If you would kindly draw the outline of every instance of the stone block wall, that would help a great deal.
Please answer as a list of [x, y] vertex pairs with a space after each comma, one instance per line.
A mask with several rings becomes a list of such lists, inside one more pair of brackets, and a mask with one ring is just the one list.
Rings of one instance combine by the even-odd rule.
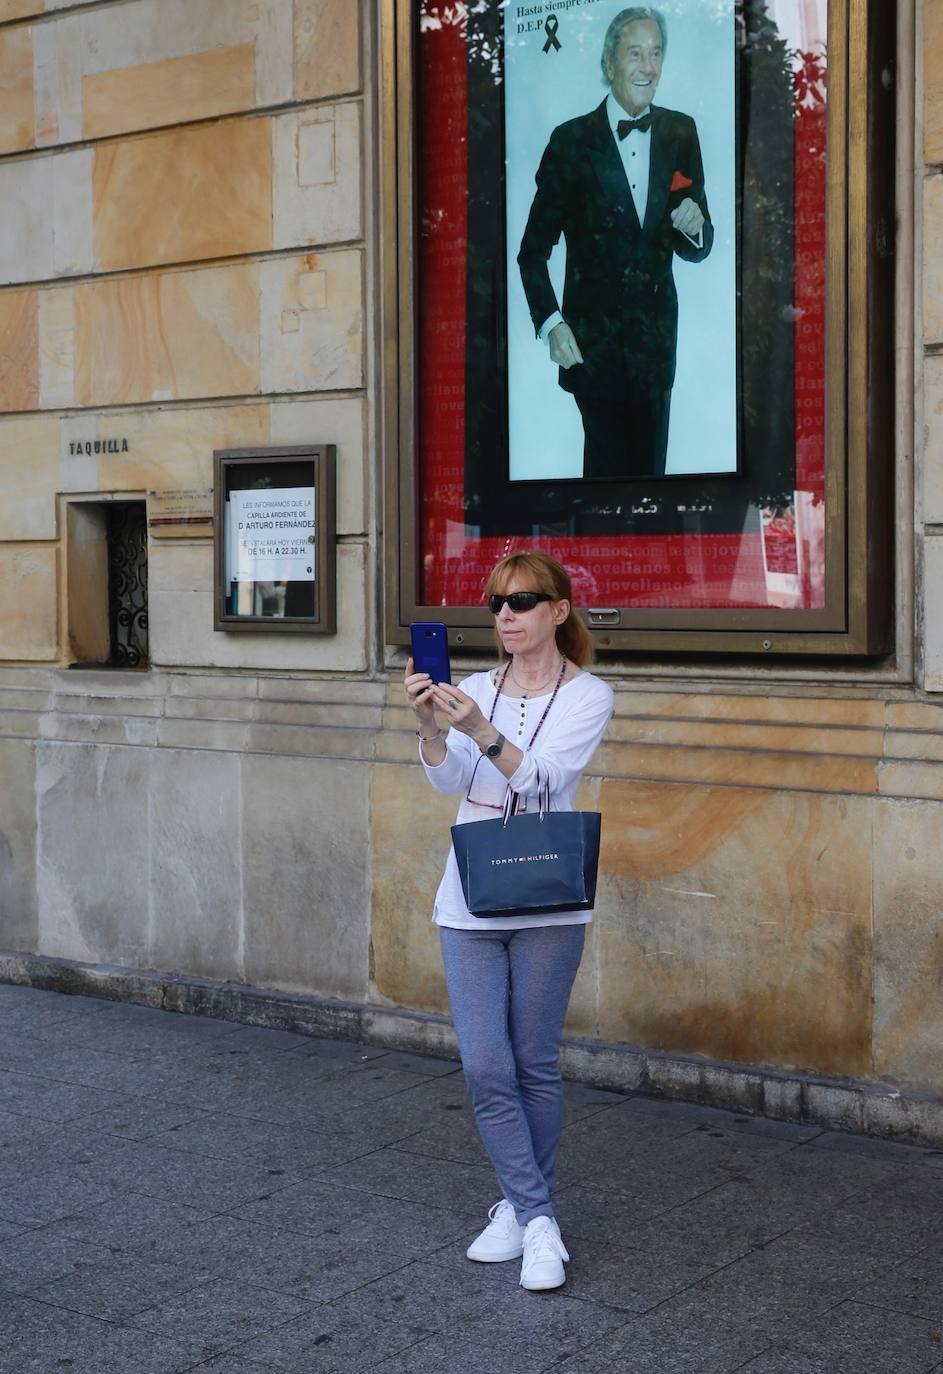
[[[0, 600], [0, 656], [21, 662], [67, 662], [68, 579], [62, 554], [63, 497], [101, 493], [120, 495], [211, 485], [213, 448], [322, 441], [338, 444], [340, 630], [336, 642], [206, 633], [211, 610], [212, 546], [207, 540], [151, 547], [151, 651], [154, 664], [364, 670], [371, 595], [365, 479], [366, 386], [362, 16], [359, 0], [134, 0], [101, 8], [2, 0], [0, 10], [0, 288], [0, 565], [16, 594]], [[114, 455], [105, 441], [121, 436], [129, 448]]]
[[[184, 671], [137, 674], [4, 668], [0, 681], [0, 949], [154, 969], [419, 1011], [447, 1011], [437, 938], [429, 917], [456, 803], [431, 791], [416, 760], [413, 727], [395, 680]], [[567, 1025], [571, 1035], [682, 1056], [891, 1085], [943, 1096], [941, 970], [943, 939], [943, 706], [882, 694], [674, 690], [615, 682], [617, 715], [583, 786], [582, 803], [604, 814], [599, 898]]]

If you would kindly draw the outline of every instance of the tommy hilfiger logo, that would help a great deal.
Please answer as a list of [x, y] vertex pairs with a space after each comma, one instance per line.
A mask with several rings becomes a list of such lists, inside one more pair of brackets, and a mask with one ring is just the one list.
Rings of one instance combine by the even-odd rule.
[[542, 854], [524, 855], [501, 858], [492, 858], [491, 862], [493, 866], [523, 863], [535, 861], [549, 861], [556, 860], [560, 857], [558, 853], [546, 853]]

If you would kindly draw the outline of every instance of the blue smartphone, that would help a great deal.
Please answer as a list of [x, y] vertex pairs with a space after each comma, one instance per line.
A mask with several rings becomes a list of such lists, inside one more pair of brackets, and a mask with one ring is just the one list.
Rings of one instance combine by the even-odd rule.
[[433, 682], [451, 684], [451, 677], [446, 624], [439, 622], [413, 622], [410, 627], [412, 655], [415, 671], [428, 673]]

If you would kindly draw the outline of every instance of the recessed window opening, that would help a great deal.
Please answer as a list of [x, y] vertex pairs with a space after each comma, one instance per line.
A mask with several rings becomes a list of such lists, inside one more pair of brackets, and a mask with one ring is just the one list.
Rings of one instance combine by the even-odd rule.
[[148, 626], [148, 574], [146, 504], [140, 500], [69, 501], [66, 508], [68, 641], [73, 668], [146, 669], [149, 665]]

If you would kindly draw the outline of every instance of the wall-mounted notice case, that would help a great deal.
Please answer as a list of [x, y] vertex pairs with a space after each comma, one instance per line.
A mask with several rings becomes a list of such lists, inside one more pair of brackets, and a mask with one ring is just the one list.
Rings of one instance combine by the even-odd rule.
[[277, 630], [332, 634], [336, 627], [335, 448], [332, 444], [215, 451], [215, 529], [214, 630]]
[[[387, 636], [406, 643], [411, 619], [441, 619], [466, 646], [492, 642], [483, 593], [489, 570], [503, 554], [537, 545], [558, 557], [573, 573], [575, 597], [603, 650], [857, 657], [887, 653], [892, 641], [893, 531], [894, 6], [882, 0], [659, 0], [657, 13], [612, 36], [627, 11], [623, 0], [458, 5], [442, 0], [382, 0], [383, 194], [387, 580]], [[548, 340], [561, 313], [581, 359], [561, 368]], [[643, 46], [658, 90], [641, 95], [629, 68]], [[647, 101], [651, 117], [636, 129], [627, 118], [634, 102]]]

